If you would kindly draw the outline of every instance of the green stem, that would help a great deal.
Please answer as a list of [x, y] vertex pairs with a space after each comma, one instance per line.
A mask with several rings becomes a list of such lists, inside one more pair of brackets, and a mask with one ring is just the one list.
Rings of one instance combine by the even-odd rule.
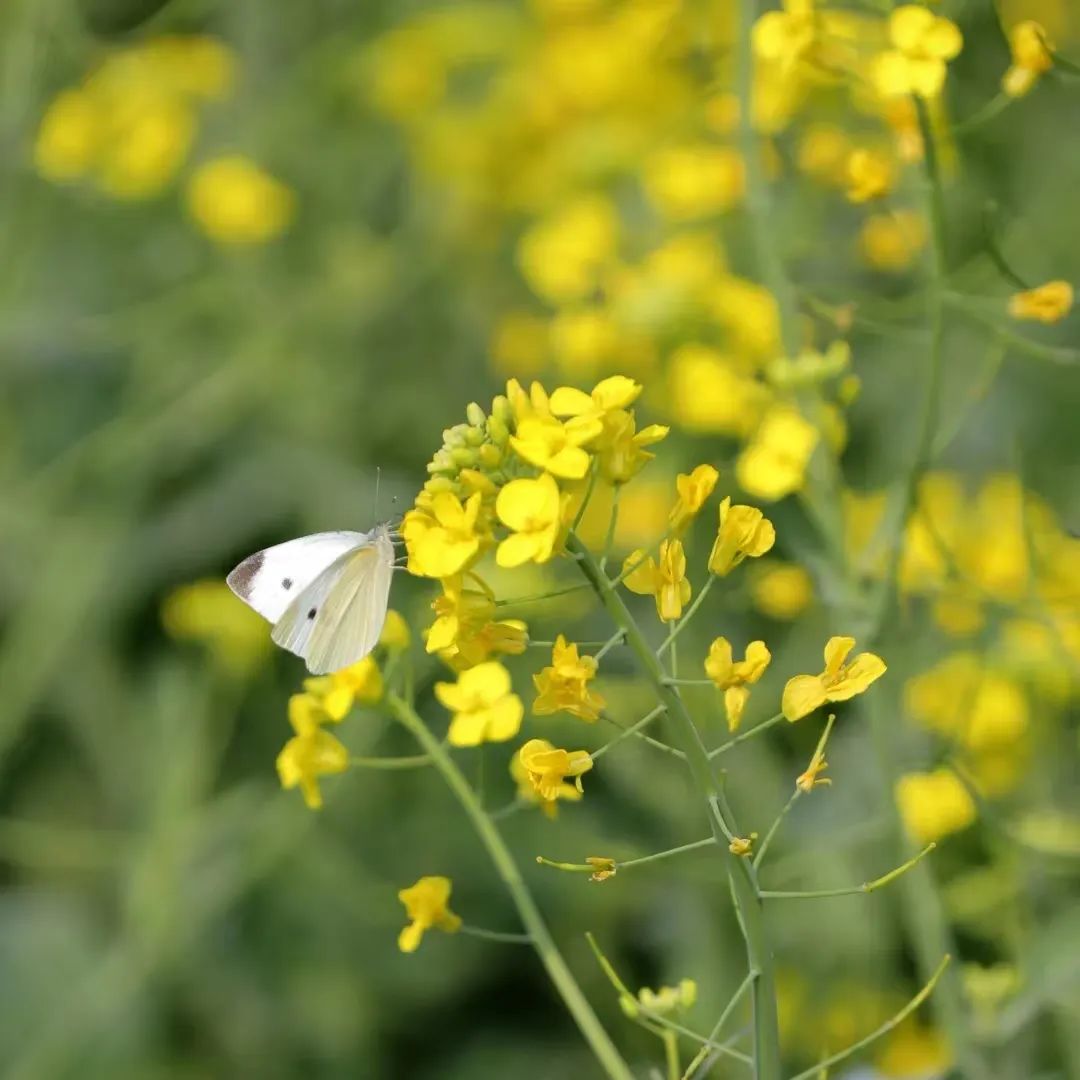
[[740, 922], [745, 934], [749, 967], [761, 973], [754, 985], [754, 1059], [756, 1080], [778, 1080], [780, 1073], [779, 1037], [772, 956], [765, 937], [761, 907], [754, 870], [749, 860], [732, 855], [728, 850], [729, 837], [738, 833], [723, 794], [713, 773], [709, 755], [697, 729], [677, 689], [666, 684], [663, 668], [620, 596], [599, 568], [591, 554], [572, 532], [567, 539], [568, 550], [579, 556], [578, 564], [617, 626], [626, 631], [626, 639], [680, 734], [694, 783], [705, 805], [714, 839], [729, 874]]
[[824, 1059], [812, 1067], [794, 1076], [790, 1080], [814, 1080], [826, 1074], [827, 1070], [861, 1050], [894, 1029], [918, 1008], [931, 994], [950, 961], [951, 957], [947, 953], [940, 962], [926, 985], [894, 1016], [870, 1034], [841, 1051]]
[[632, 1073], [601, 1024], [562, 956], [510, 852], [493, 822], [480, 806], [470, 785], [447, 751], [411, 706], [395, 695], [389, 695], [388, 704], [393, 713], [414, 736], [430, 757], [470, 820], [516, 907], [520, 918], [545, 969], [607, 1076], [616, 1080], [633, 1080]]
[[593, 658], [597, 663], [611, 650], [622, 643], [624, 636], [621, 629], [602, 645], [602, 646]]
[[616, 484], [613, 490], [611, 513], [605, 539], [603, 552], [600, 563], [601, 570], [606, 572], [606, 566], [611, 556], [618, 519], [620, 497], [622, 488], [622, 484]]
[[753, 863], [756, 869], [760, 866], [775, 835], [789, 812], [803, 793], [800, 788], [796, 788], [785, 805], [772, 824], [765, 836], [753, 859]]
[[726, 742], [708, 753], [708, 758], [712, 759], [731, 750], [738, 745], [750, 739], [757, 737], [786, 719], [783, 713], [779, 713], [760, 723], [754, 727], [730, 739]]
[[476, 938], [503, 943], [533, 945], [533, 938], [528, 934], [501, 932], [473, 926], [467, 924], [463, 924], [458, 927], [459, 932]]
[[578, 584], [542, 593], [513, 598], [495, 599], [494, 603], [496, 607], [510, 607], [528, 603], [538, 602], [556, 598], [582, 590], [585, 586]]
[[[710, 837], [705, 839], [652, 854], [623, 861], [613, 861], [616, 869], [621, 870], [661, 860], [692, 851], [702, 849], [715, 843], [714, 838]], [[571, 863], [552, 860], [537, 855], [536, 860], [538, 864], [569, 872], [584, 873], [594, 873], [598, 867], [587, 863]]]
[[679, 1053], [677, 1032], [673, 1031], [666, 1031], [663, 1036], [663, 1041], [665, 1049], [665, 1057], [668, 1080], [681, 1080], [681, 1067]]
[[636, 738], [647, 743], [655, 748], [675, 757], [685, 760], [686, 755], [680, 750], [639, 730], [633, 730], [640, 725], [636, 724], [629, 728], [624, 728], [607, 713], [602, 714], [607, 721], [620, 729], [625, 734], [632, 735]]
[[[725, 1007], [708, 1036], [710, 1041], [716, 1041], [724, 1025], [757, 976], [757, 971], [751, 971], [746, 976]], [[691, 1060], [681, 1080], [692, 1080], [697, 1069], [705, 1060], [709, 1053], [708, 1045], [703, 1045], [696, 1056]]]
[[776, 891], [762, 890], [759, 894], [762, 899], [817, 899], [870, 893], [886, 886], [910, 870], [932, 851], [936, 848], [936, 843], [932, 842], [916, 855], [891, 871], [874, 880], [855, 886], [835, 889], [804, 891]]
[[624, 729], [610, 741], [591, 753], [591, 757], [594, 762], [601, 756], [625, 739], [640, 732], [645, 727], [664, 712], [664, 705], [659, 705], [628, 728]]
[[715, 574], [710, 575], [691, 605], [658, 648], [657, 655], [661, 656], [670, 648], [674, 647], [675, 640], [692, 618], [717, 579]]

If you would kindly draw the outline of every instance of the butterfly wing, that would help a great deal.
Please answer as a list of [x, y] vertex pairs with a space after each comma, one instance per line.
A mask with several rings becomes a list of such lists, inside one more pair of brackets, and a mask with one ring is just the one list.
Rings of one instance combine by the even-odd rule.
[[334, 531], [315, 534], [277, 545], [255, 553], [239, 564], [227, 577], [227, 583], [237, 595], [270, 622], [277, 623], [295, 599], [341, 556], [370, 542], [369, 534], [346, 531]]
[[385, 619], [393, 566], [393, 548], [385, 529], [378, 529], [365, 545], [341, 556], [322, 572], [293, 602], [275, 626], [272, 637], [277, 644], [302, 657], [313, 674], [323, 674], [339, 670], [359, 661], [375, 647]]

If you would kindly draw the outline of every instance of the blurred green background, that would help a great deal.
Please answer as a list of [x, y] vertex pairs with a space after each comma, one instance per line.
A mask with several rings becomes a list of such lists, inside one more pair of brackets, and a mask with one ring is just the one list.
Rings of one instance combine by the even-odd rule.
[[[675, 426], [651, 471], [627, 491], [621, 551], [659, 534], [677, 473], [705, 460], [722, 466], [725, 493], [745, 431], [727, 415], [728, 371], [752, 378], [775, 343], [739, 345], [739, 313], [707, 328], [649, 276], [648, 256], [679, 235], [727, 253], [719, 287], [758, 278], [738, 181], [658, 157], [674, 144], [729, 143], [734, 4], [571, 0], [479, 4], [262, 0], [5, 0], [0, 26], [0, 1072], [11, 1077], [549, 1077], [597, 1074], [529, 950], [431, 933], [417, 956], [398, 953], [399, 889], [426, 873], [454, 879], [454, 908], [475, 925], [515, 931], [513, 912], [464, 820], [433, 774], [356, 771], [326, 782], [327, 809], [314, 815], [273, 774], [301, 664], [268, 646], [268, 628], [214, 584], [250, 551], [309, 531], [370, 527], [378, 466], [381, 517], [408, 508], [445, 429], [515, 376], [585, 386], [616, 370], [647, 384], [639, 415]], [[891, 668], [875, 699], [893, 733], [892, 770], [932, 770], [942, 758], [941, 731], [982, 687], [946, 673], [917, 700], [909, 684], [959, 653], [992, 675], [990, 751], [971, 760], [990, 801], [936, 853], [921, 889], [781, 907], [769, 917], [783, 978], [782, 1015], [790, 1064], [800, 1067], [877, 1025], [919, 986], [914, 903], [930, 889], [955, 940], [966, 1018], [993, 1078], [1080, 1076], [1080, 789], [1077, 785], [1078, 566], [1077, 317], [1049, 329], [1008, 322], [1009, 282], [987, 253], [987, 234], [1028, 284], [1077, 277], [1080, 81], [1061, 71], [963, 137], [948, 130], [994, 97], [1009, 59], [1005, 29], [1020, 18], [1041, 18], [1065, 55], [1080, 60], [1080, 23], [1073, 3], [943, 2], [966, 36], [939, 114], [956, 294], [946, 339], [940, 459], [970, 501], [950, 504], [958, 561], [983, 568], [1002, 547], [1022, 545], [1023, 584], [994, 592], [993, 570], [956, 590], [948, 567], [930, 595], [913, 583], [900, 619], [874, 644]], [[767, 639], [775, 657], [747, 715], [770, 716], [787, 675], [818, 670], [822, 642], [866, 617], [865, 583], [880, 575], [870, 495], [904, 482], [926, 378], [919, 166], [898, 156], [886, 198], [870, 209], [845, 198], [829, 138], [891, 146], [903, 131], [825, 86], [798, 90], [800, 104], [769, 125], [777, 244], [796, 282], [809, 344], [848, 339], [860, 385], [840, 440], [848, 564], [841, 575], [798, 498], [765, 504], [780, 538], [769, 565], [802, 565], [785, 580], [754, 566], [722, 587], [682, 649], [693, 658], [716, 636]], [[506, 818], [505, 831], [576, 975], [642, 1077], [661, 1059], [657, 1043], [625, 1022], [582, 937], [591, 928], [633, 986], [697, 980], [694, 1026], [707, 1030], [745, 969], [720, 869], [705, 852], [596, 885], [532, 865], [533, 857], [635, 856], [700, 838], [706, 827], [677, 767], [640, 745], [623, 745], [587, 778], [585, 800], [551, 821], [532, 810]], [[830, 758], [834, 786], [802, 804], [778, 840], [768, 880], [783, 889], [863, 882], [897, 864], [891, 786], [860, 704], [844, 707]], [[579, 256], [574, 228], [549, 251], [555, 282], [532, 268], [521, 238], [584, 193], [613, 205], [620, 234], [611, 277], [566, 295], [559, 271]], [[750, 744], [729, 767], [739, 817], [764, 833], [821, 730], [807, 722]], [[869, 1055], [882, 1076], [944, 1076], [951, 1054], [926, 1014]], [[535, 638], [608, 636], [602, 616], [579, 600], [522, 612]], [[373, 710], [351, 717], [341, 734], [354, 753], [413, 753], [406, 736]], [[528, 734], [592, 748], [606, 736], [567, 717], [526, 721]], [[432, 584], [399, 575], [392, 600], [420, 638]], [[513, 799], [506, 746], [479, 753], [489, 806]], [[615, 653], [604, 688], [628, 721], [640, 714], [629, 664]], [[691, 547], [691, 578], [700, 582], [714, 522], [710, 508]], [[674, 358], [689, 342], [714, 349], [699, 368]], [[723, 723], [702, 691], [703, 729], [716, 742]], [[544, 583], [523, 573], [498, 587], [519, 596]], [[523, 696], [540, 653], [515, 665]], [[1018, 486], [1038, 495], [1025, 526]], [[874, 23], [877, 4], [839, 5]], [[824, 124], [820, 161], [806, 141]], [[425, 686], [444, 673], [426, 657]]]

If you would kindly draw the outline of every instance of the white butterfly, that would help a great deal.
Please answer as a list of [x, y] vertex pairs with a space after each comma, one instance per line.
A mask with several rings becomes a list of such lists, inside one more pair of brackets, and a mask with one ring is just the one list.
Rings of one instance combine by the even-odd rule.
[[394, 561], [394, 551], [389, 526], [384, 524], [367, 533], [343, 531], [318, 533], [274, 546], [249, 556], [228, 575], [227, 582], [236, 595], [273, 624], [272, 639], [278, 645], [303, 658], [312, 674], [330, 673], [352, 665], [372, 651], [379, 637], [386, 615]]

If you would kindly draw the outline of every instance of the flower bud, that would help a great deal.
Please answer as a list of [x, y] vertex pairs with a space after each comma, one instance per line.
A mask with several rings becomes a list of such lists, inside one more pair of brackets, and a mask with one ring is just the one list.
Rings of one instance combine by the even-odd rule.
[[484, 412], [480, 405], [475, 402], [470, 402], [466, 409], [466, 414], [469, 424], [475, 427], [481, 427], [485, 424], [486, 417]]

